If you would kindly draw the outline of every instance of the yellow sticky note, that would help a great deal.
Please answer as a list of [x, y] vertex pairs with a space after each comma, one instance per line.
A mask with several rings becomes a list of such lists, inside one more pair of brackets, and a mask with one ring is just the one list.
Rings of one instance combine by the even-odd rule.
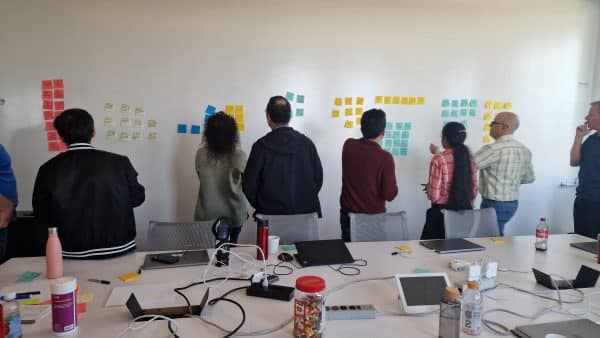
[[225, 113], [229, 115], [233, 114], [235, 110], [234, 105], [226, 105], [225, 108]]
[[491, 137], [489, 135], [485, 135], [483, 138], [483, 143], [487, 143], [486, 144], [491, 142]]
[[401, 100], [401, 104], [406, 105], [410, 104], [409, 103], [409, 97], [402, 97]]
[[244, 113], [243, 111], [241, 112], [236, 112], [234, 117], [237, 121], [238, 120], [242, 121], [244, 118]]
[[362, 118], [358, 117], [356, 119], [356, 125], [357, 127], [361, 125], [361, 119]]
[[135, 119], [133, 124], [135, 128], [142, 128], [144, 124], [143, 121], [144, 120], [136, 119]]
[[107, 130], [106, 133], [106, 137], [109, 139], [116, 139], [116, 131], [112, 130]]
[[491, 241], [495, 243], [504, 243], [507, 241], [504, 238], [500, 237], [494, 237], [490, 238]]
[[384, 104], [391, 104], [392, 100], [392, 97], [390, 96], [385, 96], [384, 99]]
[[235, 113], [237, 114], [241, 114], [239, 113], [243, 114], [244, 112], [244, 106], [242, 105], [236, 105], [235, 108]]
[[150, 140], [154, 141], [158, 140], [158, 133], [156, 132], [152, 132], [148, 133], [148, 140]]
[[156, 128], [157, 126], [157, 121], [155, 120], [148, 120], [147, 122], [148, 128]]
[[125, 273], [127, 274], [120, 275], [118, 278], [124, 282], [129, 282], [131, 281], [136, 280], [141, 276], [137, 273]]
[[331, 116], [331, 117], [335, 118], [339, 118], [340, 116], [340, 111], [335, 109], [333, 111], [332, 109]]
[[409, 105], [415, 105], [417, 101], [416, 97], [410, 97], [409, 100]]
[[334, 100], [334, 105], [339, 106], [343, 105], [342, 104], [342, 98], [338, 97], [337, 96]]
[[145, 115], [145, 113], [144, 108], [138, 107], [136, 107], [135, 110], [135, 116], [136, 116], [140, 117]]
[[363, 109], [362, 107], [358, 107], [356, 108], [355, 109], [355, 115], [360, 116], [363, 114]]
[[357, 97], [356, 100], [356, 105], [364, 105], [364, 98], [362, 97]]
[[131, 127], [131, 122], [129, 118], [121, 118], [120, 121], [120, 126], [124, 128], [128, 128]]
[[512, 110], [512, 103], [510, 102], [505, 102], [504, 105], [504, 109], [511, 110]]
[[123, 113], [129, 113], [131, 111], [131, 107], [127, 104], [121, 104], [120, 108], [120, 112]]
[[132, 133], [132, 139], [135, 140], [141, 140], [142, 138], [142, 133], [138, 131], [136, 131]]
[[378, 104], [382, 104], [383, 102], [383, 96], [375, 96], [375, 103]]
[[17, 300], [20, 305], [39, 305], [41, 301], [39, 298], [29, 298], [27, 299], [21, 299]]
[[488, 123], [484, 124], [484, 131], [488, 132], [492, 129], [491, 128], [490, 124], [486, 124]]
[[487, 121], [492, 120], [492, 113], [490, 112], [485, 112], [484, 115], [484, 120]]
[[345, 115], [348, 116], [352, 116], [353, 114], [353, 109], [351, 108], [345, 108]]
[[352, 105], [353, 99], [352, 97], [345, 97], [345, 101], [344, 99], [345, 105]]
[[122, 132], [120, 133], [119, 134], [119, 141], [125, 142], [130, 141], [130, 134], [127, 132]]
[[77, 295], [77, 302], [78, 304], [83, 303], [90, 303], [93, 299], [94, 298], [94, 294], [92, 293], [81, 293]]
[[398, 245], [394, 247], [400, 251], [400, 252], [408, 254], [412, 254], [413, 253], [411, 247], [407, 245]]
[[394, 96], [392, 99], [392, 104], [399, 104], [401, 103], [401, 99], [400, 96]]
[[486, 101], [485, 100], [484, 108], [487, 109], [492, 109], [493, 105], [492, 101], [490, 100]]
[[502, 102], [495, 102], [494, 105], [494, 109], [499, 110], [497, 109], [502, 109], [503, 105]]
[[348, 120], [346, 121], [345, 122], [344, 127], [347, 128], [353, 128], [353, 121]]
[[245, 124], [241, 122], [239, 122], [238, 124], [237, 122], [238, 131], [242, 132], [245, 131]]
[[422, 105], [426, 104], [425, 103], [425, 97], [417, 97], [417, 104]]

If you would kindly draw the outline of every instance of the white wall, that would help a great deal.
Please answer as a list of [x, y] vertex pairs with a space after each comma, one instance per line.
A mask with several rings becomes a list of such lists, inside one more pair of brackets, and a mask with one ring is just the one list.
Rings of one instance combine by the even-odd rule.
[[[268, 131], [264, 118], [264, 106], [270, 96], [291, 91], [306, 94], [305, 117], [293, 119], [292, 125], [315, 140], [325, 169], [325, 183], [320, 195], [324, 211], [321, 227], [321, 237], [339, 237], [338, 213], [341, 184], [340, 148], [345, 138], [359, 136], [359, 129], [343, 129], [343, 121], [329, 117], [335, 96], [365, 96], [366, 108], [374, 105], [374, 95], [426, 96], [426, 106], [383, 106], [391, 121], [413, 122], [408, 157], [395, 157], [400, 193], [387, 210], [407, 210], [413, 235], [419, 236], [428, 202], [418, 186], [427, 179], [428, 143], [438, 141], [442, 123], [440, 103], [443, 98], [478, 98], [478, 117], [470, 119], [468, 143], [474, 151], [482, 145], [483, 103], [486, 99], [510, 101], [521, 118], [521, 127], [516, 136], [533, 151], [537, 180], [533, 185], [523, 186], [519, 211], [506, 232], [510, 234], [531, 234], [539, 216], [549, 216], [553, 232], [572, 231], [571, 208], [574, 190], [558, 188], [561, 179], [576, 177], [577, 170], [567, 165], [575, 125], [582, 120], [591, 97], [598, 44], [598, 3], [589, 0], [523, 1], [428, 0], [424, 1], [225, 1], [47, 1], [4, 0], [0, 12], [0, 97], [7, 101], [0, 109], [0, 141], [12, 154], [17, 175], [22, 208], [29, 208], [33, 182], [38, 166], [54, 155], [46, 151], [40, 95], [41, 79], [64, 78], [67, 107], [85, 107], [95, 116], [97, 127], [95, 146], [130, 156], [147, 190], [147, 201], [135, 211], [142, 242], [148, 220], [191, 220], [195, 203], [197, 184], [192, 161], [200, 137], [175, 134], [177, 122], [201, 122], [206, 104], [245, 104], [247, 130], [241, 135], [242, 147], [248, 152], [253, 142]], [[161, 140], [125, 143], [105, 139], [103, 107], [106, 102], [145, 107], [148, 117], [158, 120]]]

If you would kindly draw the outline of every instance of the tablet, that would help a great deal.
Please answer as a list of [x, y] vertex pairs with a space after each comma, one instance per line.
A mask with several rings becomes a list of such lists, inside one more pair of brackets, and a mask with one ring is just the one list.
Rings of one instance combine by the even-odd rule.
[[404, 312], [408, 314], [414, 314], [430, 312], [438, 310], [442, 299], [445, 288], [450, 285], [447, 275], [444, 273], [417, 273], [415, 274], [396, 274], [395, 278], [399, 293], [399, 298]]

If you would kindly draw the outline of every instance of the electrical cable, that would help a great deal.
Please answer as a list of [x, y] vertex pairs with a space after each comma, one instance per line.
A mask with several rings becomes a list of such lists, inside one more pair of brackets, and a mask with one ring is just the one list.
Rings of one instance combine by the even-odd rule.
[[353, 263], [343, 264], [339, 265], [337, 268], [331, 265], [328, 265], [331, 269], [343, 275], [348, 276], [355, 276], [360, 275], [361, 271], [359, 267], [363, 267], [367, 266], [367, 261], [364, 259], [355, 259]]
[[[143, 315], [135, 318], [129, 323], [126, 329], [119, 333], [118, 337], [124, 337], [127, 332], [132, 331], [136, 331], [141, 330], [148, 326], [151, 323], [156, 320], [161, 319], [167, 320], [169, 323], [173, 323], [174, 328], [170, 329], [170, 333], [169, 337], [172, 336], [178, 337], [176, 333], [178, 330], [177, 324], [174, 319], [161, 315]], [[135, 325], [139, 320], [144, 319], [148, 319], [146, 318], [151, 318], [140, 325], [136, 326]]]

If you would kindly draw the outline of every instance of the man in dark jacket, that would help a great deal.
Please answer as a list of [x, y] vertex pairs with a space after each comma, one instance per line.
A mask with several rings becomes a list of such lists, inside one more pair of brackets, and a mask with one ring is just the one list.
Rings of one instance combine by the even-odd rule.
[[322, 186], [323, 180], [322, 165], [315, 146], [311, 140], [307, 137], [288, 126], [291, 116], [291, 105], [283, 96], [275, 96], [270, 99], [266, 108], [267, 123], [272, 130], [253, 144], [246, 166], [243, 178], [243, 191], [251, 205], [261, 214], [295, 214], [317, 212], [321, 218], [321, 210], [318, 194]]
[[34, 213], [38, 222], [53, 227], [57, 227], [63, 250], [63, 257], [86, 259], [114, 257], [134, 250], [136, 231], [133, 208], [142, 204], [145, 199], [145, 189], [137, 180], [137, 173], [127, 157], [95, 149], [90, 142], [95, 133], [92, 116], [86, 111], [81, 109], [70, 109], [65, 111], [55, 119], [54, 126], [62, 140], [68, 145], [68, 150], [54, 157], [41, 166], [36, 177], [32, 200]]

